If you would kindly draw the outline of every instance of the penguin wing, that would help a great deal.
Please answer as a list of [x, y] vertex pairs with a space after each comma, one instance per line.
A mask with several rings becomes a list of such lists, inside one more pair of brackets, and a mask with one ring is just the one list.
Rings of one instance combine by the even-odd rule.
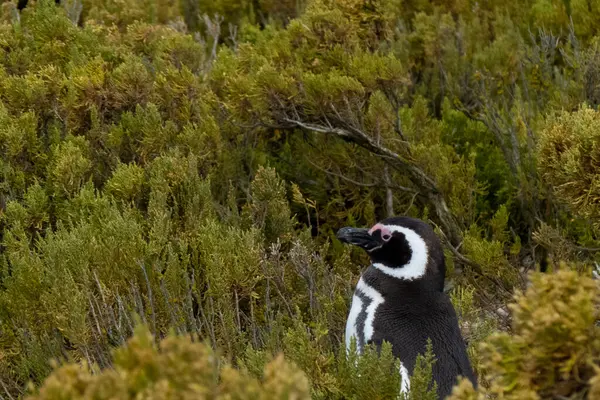
[[450, 368], [456, 371], [456, 375], [461, 376], [470, 380], [475, 388], [478, 385], [467, 352], [467, 347], [464, 339], [461, 333], [455, 313], [452, 307], [448, 320], [448, 328], [445, 335], [446, 336], [441, 349], [444, 353], [444, 356], [452, 360], [454, 367]]
[[[477, 380], [474, 373], [465, 347], [465, 351], [459, 351], [450, 353], [455, 362], [458, 367], [458, 375], [468, 379], [472, 382], [474, 388], [477, 388]], [[462, 337], [459, 338], [462, 340]], [[464, 343], [464, 341], [461, 342]]]

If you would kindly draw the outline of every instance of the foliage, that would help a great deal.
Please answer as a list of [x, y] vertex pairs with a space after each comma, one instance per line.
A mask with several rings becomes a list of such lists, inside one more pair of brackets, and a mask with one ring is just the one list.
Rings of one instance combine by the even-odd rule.
[[54, 399], [144, 398], [161, 399], [191, 399], [195, 398], [238, 399], [250, 397], [260, 399], [309, 399], [308, 382], [302, 372], [279, 356], [265, 365], [264, 376], [260, 381], [248, 374], [226, 366], [219, 365], [218, 359], [210, 347], [202, 343], [195, 343], [186, 337], [168, 337], [156, 345], [152, 336], [146, 328], [138, 327], [135, 333], [125, 346], [114, 351], [114, 368], [97, 374], [92, 374], [93, 367], [86, 365], [81, 366], [72, 364], [60, 367], [48, 378], [37, 394], [26, 397], [31, 400]]
[[[216, 1], [67, 0], [57, 6], [52, 0], [37, 0], [19, 12], [14, 1], [0, 6], [0, 390], [10, 398], [22, 396], [29, 382], [40, 390], [31, 396], [55, 398], [57, 389], [70, 388], [72, 397], [183, 396], [241, 397], [242, 386], [257, 396], [315, 398], [388, 398], [399, 393], [398, 363], [385, 345], [379, 354], [370, 348], [362, 357], [344, 351], [344, 326], [352, 291], [367, 255], [345, 247], [332, 236], [342, 225], [367, 226], [387, 216], [400, 214], [421, 218], [433, 224], [445, 244], [448, 286], [480, 385], [478, 393], [462, 381], [454, 397], [473, 399], [488, 395], [509, 398], [594, 397], [599, 390], [595, 284], [583, 276], [598, 259], [600, 213], [597, 199], [599, 62], [596, 1], [398, 1], [394, 0]], [[435, 399], [429, 373], [435, 353], [421, 356], [408, 399]], [[525, 289], [529, 270], [545, 269], [549, 260], [558, 274], [533, 275], [530, 288], [507, 310], [514, 292]], [[137, 316], [146, 327], [133, 338]], [[181, 336], [199, 338], [211, 347], [194, 343]], [[65, 365], [53, 373], [49, 360]]]
[[600, 157], [598, 145], [600, 120], [598, 112], [586, 106], [573, 113], [561, 113], [554, 119], [548, 122], [548, 127], [541, 133], [539, 146], [540, 160], [540, 170], [551, 186], [559, 199], [571, 208], [575, 214], [591, 221], [597, 226], [599, 218], [597, 212], [599, 199], [598, 177], [600, 173], [596, 161]]
[[[463, 382], [455, 389], [451, 399], [482, 399], [491, 395], [495, 398], [518, 399], [533, 399], [562, 397], [575, 398], [585, 398], [586, 393], [597, 390], [598, 358], [600, 354], [600, 331], [596, 325], [600, 292], [597, 282], [587, 277], [580, 276], [563, 265], [563, 269], [553, 274], [534, 273], [531, 277], [531, 285], [526, 292], [516, 295], [514, 304], [510, 305], [513, 315], [512, 333], [495, 333], [482, 348], [491, 385], [476, 394], [469, 382]], [[590, 392], [587, 398], [594, 398]]]

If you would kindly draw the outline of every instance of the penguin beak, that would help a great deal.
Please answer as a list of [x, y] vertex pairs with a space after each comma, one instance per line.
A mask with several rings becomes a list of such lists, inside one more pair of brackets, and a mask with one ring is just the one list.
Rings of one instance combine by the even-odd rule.
[[370, 234], [368, 229], [362, 228], [344, 227], [339, 230], [336, 235], [339, 240], [346, 243], [358, 246], [362, 248], [367, 251], [371, 251], [378, 247], [382, 246], [384, 244], [380, 240], [374, 237]]

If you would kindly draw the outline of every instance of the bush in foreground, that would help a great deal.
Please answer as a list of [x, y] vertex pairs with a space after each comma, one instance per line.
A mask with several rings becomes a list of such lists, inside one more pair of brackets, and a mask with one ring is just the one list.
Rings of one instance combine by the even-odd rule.
[[597, 282], [568, 269], [563, 269], [554, 274], [534, 274], [531, 278], [531, 285], [525, 293], [516, 294], [514, 303], [509, 306], [513, 315], [512, 334], [506, 332], [494, 334], [487, 343], [482, 345], [482, 355], [486, 378], [489, 383], [476, 394], [469, 381], [463, 380], [453, 393], [452, 400], [463, 400], [492, 398], [521, 400], [532, 399], [595, 399], [600, 393], [600, 328], [596, 325], [599, 315], [598, 307], [600, 296]]
[[219, 359], [210, 347], [204, 343], [194, 343], [187, 337], [168, 336], [157, 345], [147, 328], [140, 326], [127, 344], [114, 352], [114, 368], [94, 374], [92, 366], [87, 365], [69, 364], [56, 369], [36, 395], [29, 396], [28, 400], [105, 399], [234, 399], [309, 399], [309, 385], [305, 374], [292, 364], [284, 360], [282, 355], [273, 358], [264, 368], [264, 375], [261, 380], [253, 377], [247, 372], [234, 369], [228, 366], [220, 367]]

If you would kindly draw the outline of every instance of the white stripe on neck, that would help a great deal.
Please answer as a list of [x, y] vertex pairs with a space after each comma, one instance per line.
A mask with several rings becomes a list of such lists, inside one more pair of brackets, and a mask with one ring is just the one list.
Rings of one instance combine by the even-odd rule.
[[372, 300], [366, 310], [367, 315], [365, 320], [364, 329], [364, 340], [366, 344], [372, 338], [374, 331], [374, 324], [375, 314], [379, 306], [384, 303], [384, 299], [382, 295], [373, 288], [365, 283], [361, 276], [356, 288], [358, 290], [359, 290]]
[[387, 275], [404, 280], [413, 280], [423, 277], [426, 271], [426, 267], [428, 262], [428, 248], [422, 237], [412, 230], [408, 228], [396, 225], [385, 225], [392, 232], [400, 232], [404, 234], [409, 247], [411, 250], [411, 258], [409, 262], [403, 266], [387, 266], [381, 263], [373, 263], [373, 266]]
[[358, 336], [356, 322], [357, 324], [358, 317], [364, 306], [359, 296], [354, 295], [352, 301], [351, 307], [347, 321], [345, 334], [346, 344], [346, 348], [349, 352], [351, 345], [351, 339], [353, 336], [356, 340], [356, 348], [358, 354], [362, 351], [361, 346], [358, 340]]

